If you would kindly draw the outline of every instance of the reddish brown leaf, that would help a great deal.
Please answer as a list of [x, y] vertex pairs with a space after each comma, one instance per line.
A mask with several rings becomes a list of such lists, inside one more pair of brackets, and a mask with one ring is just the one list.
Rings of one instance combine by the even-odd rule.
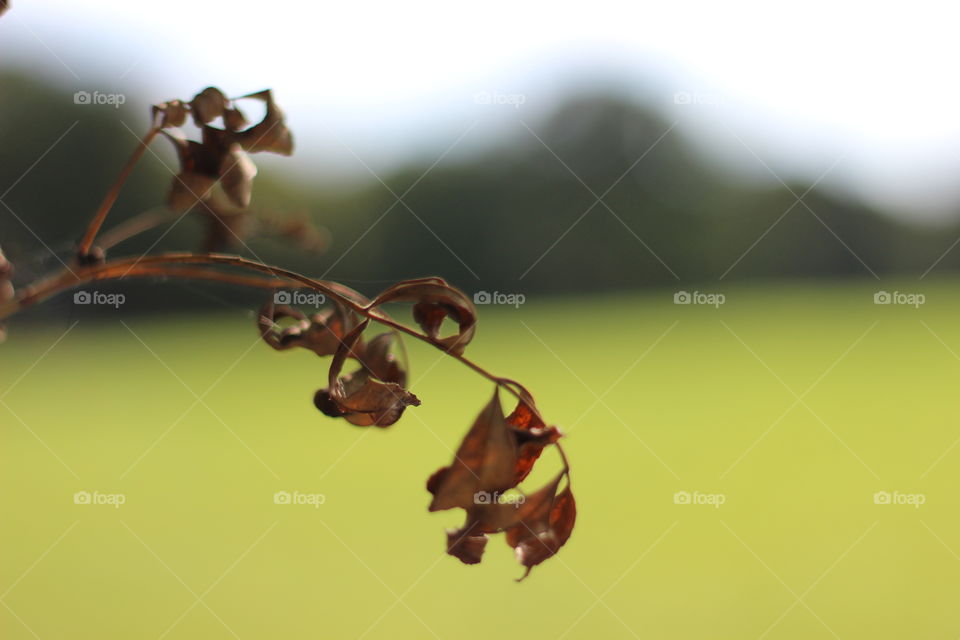
[[[537, 507], [524, 516], [506, 532], [506, 541], [515, 551], [518, 562], [527, 568], [521, 580], [527, 576], [532, 568], [555, 554], [568, 540], [574, 527], [576, 518], [576, 506], [568, 476], [566, 488], [553, 497], [559, 478], [548, 486], [550, 499], [540, 501]], [[560, 476], [567, 474], [565, 470]]]
[[503, 414], [499, 399], [499, 389], [497, 388], [492, 399], [476, 419], [457, 451], [453, 463], [443, 471], [436, 474], [433, 483], [433, 499], [428, 510], [433, 511], [460, 507], [470, 510], [477, 502], [477, 495], [481, 492], [490, 494], [504, 491], [514, 486], [515, 469], [517, 458], [517, 445]]
[[518, 485], [527, 477], [545, 447], [558, 441], [562, 435], [556, 427], [546, 427], [536, 408], [532, 397], [521, 387], [521, 397], [516, 408], [507, 418], [507, 422], [514, 427], [514, 434], [517, 440], [519, 447], [515, 481]]
[[[472, 338], [476, 329], [476, 311], [472, 301], [461, 291], [451, 286], [440, 278], [425, 278], [401, 282], [386, 289], [369, 306], [373, 308], [388, 303], [413, 302], [413, 317], [429, 338], [449, 352], [461, 355]], [[459, 329], [458, 334], [443, 338], [439, 335], [443, 320], [448, 317], [458, 324]]]
[[506, 530], [510, 531], [522, 522], [536, 522], [549, 520], [550, 512], [563, 472], [551, 482], [529, 496], [515, 495], [507, 499], [497, 496], [493, 496], [467, 510], [467, 523], [457, 532], [457, 544], [451, 544], [452, 532], [448, 532], [448, 554], [453, 555], [468, 564], [479, 561], [480, 556], [471, 552], [478, 539], [488, 534]]
[[452, 529], [447, 531], [447, 553], [459, 559], [465, 564], [476, 564], [480, 562], [488, 540], [487, 536], [483, 534], [475, 535], [469, 535], [463, 530]]
[[385, 382], [375, 379], [370, 370], [364, 366], [342, 378], [340, 374], [347, 357], [359, 358], [355, 350], [363, 331], [370, 321], [365, 319], [345, 336], [332, 361], [329, 373], [329, 388], [316, 393], [315, 404], [327, 415], [338, 415], [358, 426], [374, 426], [384, 427], [394, 424], [401, 416], [407, 406], [419, 406], [419, 399], [395, 382]]
[[[334, 355], [340, 347], [344, 338], [358, 323], [357, 316], [335, 301], [330, 307], [308, 317], [299, 310], [286, 305], [276, 305], [272, 298], [261, 309], [258, 315], [258, 327], [265, 342], [275, 349], [284, 350], [296, 347], [306, 348], [321, 356]], [[359, 338], [353, 349], [358, 351], [364, 345]], [[282, 328], [279, 323], [292, 320], [292, 323]]]
[[[260, 309], [258, 316], [258, 326], [261, 336], [268, 345], [277, 350], [284, 350], [299, 346], [303, 338], [303, 333], [311, 325], [305, 315], [297, 309], [286, 305], [277, 305], [271, 300]], [[279, 321], [292, 319], [294, 323], [284, 327], [280, 326]]]
[[402, 387], [406, 385], [406, 373], [393, 349], [395, 343], [399, 341], [398, 337], [392, 332], [387, 332], [376, 336], [366, 344], [360, 357], [361, 363], [374, 377], [382, 381], [396, 383]]

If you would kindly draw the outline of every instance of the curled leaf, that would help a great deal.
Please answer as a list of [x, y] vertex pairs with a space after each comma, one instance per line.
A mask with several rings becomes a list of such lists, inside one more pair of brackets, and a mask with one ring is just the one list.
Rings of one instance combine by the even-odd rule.
[[237, 131], [244, 128], [248, 125], [248, 121], [244, 114], [238, 109], [234, 107], [227, 107], [222, 114], [225, 129], [229, 131]]
[[515, 409], [506, 419], [512, 427], [519, 446], [515, 481], [518, 485], [527, 477], [545, 447], [558, 441], [562, 435], [555, 426], [546, 426], [536, 407], [533, 397], [523, 387], [519, 387], [521, 397]]
[[161, 118], [159, 126], [162, 128], [174, 128], [184, 126], [189, 109], [187, 105], [180, 100], [172, 100], [153, 107], [154, 115], [160, 114]]
[[555, 554], [569, 539], [576, 521], [576, 506], [568, 478], [567, 486], [550, 501], [549, 511], [539, 510], [529, 518], [525, 518], [506, 532], [506, 541], [514, 549], [518, 562], [527, 569], [521, 579], [527, 576], [532, 568]]
[[222, 115], [227, 108], [229, 103], [225, 95], [217, 87], [208, 87], [196, 95], [190, 103], [191, 112], [195, 123], [199, 128], [211, 122]]
[[[277, 350], [284, 350], [299, 346], [303, 338], [303, 334], [310, 324], [305, 315], [297, 309], [287, 305], [277, 305], [271, 300], [262, 307], [258, 315], [258, 326], [261, 336], [268, 345]], [[285, 327], [280, 327], [279, 321], [287, 319], [292, 319], [294, 323]]]
[[[345, 337], [358, 323], [356, 316], [334, 300], [330, 308], [318, 312], [309, 317], [297, 309], [287, 305], [277, 305], [272, 298], [261, 309], [258, 315], [258, 327], [265, 342], [275, 349], [284, 350], [296, 347], [306, 348], [321, 356], [334, 355], [340, 347]], [[293, 321], [285, 327], [281, 327], [280, 322]], [[356, 348], [363, 344], [358, 340]]]
[[292, 135], [285, 123], [283, 113], [274, 101], [270, 89], [240, 97], [262, 100], [266, 105], [266, 112], [262, 121], [248, 129], [234, 133], [233, 138], [238, 143], [247, 151], [252, 153], [262, 151], [267, 151], [284, 155], [293, 155], [293, 142]]
[[[332, 361], [329, 373], [329, 388], [316, 392], [315, 405], [328, 416], [342, 417], [354, 425], [386, 427], [396, 423], [407, 406], [419, 406], [420, 400], [396, 382], [382, 381], [375, 377], [372, 370], [364, 364], [361, 355], [355, 352], [363, 331], [370, 321], [365, 319], [345, 336]], [[361, 367], [350, 374], [341, 377], [340, 373], [349, 355], [361, 361]]]
[[399, 340], [396, 334], [392, 332], [388, 332], [376, 336], [366, 344], [360, 357], [363, 366], [376, 378], [385, 382], [392, 382], [404, 387], [406, 383], [406, 372], [394, 350], [394, 346]]
[[[473, 338], [476, 328], [476, 309], [468, 296], [440, 278], [424, 278], [401, 282], [386, 289], [370, 304], [370, 308], [390, 303], [413, 302], [413, 317], [431, 340], [448, 351], [461, 356], [467, 345]], [[457, 323], [459, 330], [457, 334], [443, 338], [439, 335], [443, 320], [448, 317]]]

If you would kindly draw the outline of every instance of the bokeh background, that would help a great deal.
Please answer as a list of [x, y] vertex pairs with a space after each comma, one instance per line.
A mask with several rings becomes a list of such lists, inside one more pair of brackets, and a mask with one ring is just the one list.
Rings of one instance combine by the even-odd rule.
[[[271, 87], [297, 140], [294, 158], [259, 156], [249, 234], [230, 250], [373, 293], [400, 279], [438, 274], [470, 294], [499, 293], [523, 304], [480, 304], [480, 330], [468, 354], [488, 368], [526, 383], [547, 417], [566, 431], [580, 522], [567, 546], [522, 583], [509, 546], [494, 538], [481, 565], [468, 567], [443, 554], [444, 528], [459, 525], [458, 513], [427, 514], [424, 482], [451, 454], [492, 390], [482, 379], [428, 347], [411, 343], [412, 389], [424, 402], [387, 431], [354, 428], [316, 413], [309, 398], [326, 380], [326, 363], [307, 353], [275, 353], [258, 339], [254, 319], [264, 293], [222, 285], [161, 281], [102, 284], [96, 290], [125, 294], [122, 307], [76, 305], [69, 292], [10, 320], [0, 364], [0, 635], [4, 638], [514, 638], [943, 638], [960, 636], [960, 509], [955, 382], [960, 374], [960, 210], [955, 21], [935, 2], [892, 8], [860, 4], [681, 3], [673, 5], [497, 3], [477, 7], [432, 3], [169, 2], [163, 3], [19, 1], [0, 20], [0, 244], [15, 266], [18, 287], [60, 269], [117, 172], [149, 124], [149, 105], [216, 85], [235, 96]], [[133, 174], [107, 224], [163, 211], [176, 156], [158, 139]], [[115, 247], [113, 256], [197, 248], [203, 221], [190, 214]], [[324, 496], [320, 506], [274, 504], [278, 491]], [[123, 505], [75, 504], [77, 492], [122, 497]], [[555, 473], [560, 461], [546, 456], [529, 487]], [[78, 103], [76, 92], [112, 96], [121, 105]], [[306, 247], [282, 237], [290, 229], [311, 229]]]

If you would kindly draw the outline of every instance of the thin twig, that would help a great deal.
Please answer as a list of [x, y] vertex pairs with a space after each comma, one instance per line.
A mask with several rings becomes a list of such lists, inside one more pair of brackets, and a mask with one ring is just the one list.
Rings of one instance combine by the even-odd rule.
[[113, 247], [139, 234], [176, 219], [180, 215], [173, 211], [165, 208], [154, 208], [134, 216], [103, 233], [100, 237], [99, 246], [105, 250]]
[[141, 140], [120, 172], [117, 178], [107, 193], [103, 201], [91, 220], [78, 248], [78, 256], [83, 257], [89, 253], [97, 234], [105, 221], [109, 212], [117, 199], [123, 186], [137, 163], [142, 157], [148, 146], [160, 131], [157, 126], [153, 126]]

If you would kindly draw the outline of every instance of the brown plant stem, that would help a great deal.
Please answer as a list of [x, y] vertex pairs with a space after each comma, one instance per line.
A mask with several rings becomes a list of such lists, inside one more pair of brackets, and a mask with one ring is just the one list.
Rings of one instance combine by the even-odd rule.
[[[314, 279], [286, 269], [227, 254], [166, 253], [157, 255], [118, 259], [72, 271], [65, 271], [21, 290], [15, 299], [0, 307], [0, 320], [86, 282], [123, 279], [127, 277], [162, 276], [209, 280], [265, 288], [275, 288], [292, 285], [312, 289], [328, 296], [362, 316], [434, 346], [522, 401], [527, 401], [531, 396], [524, 386], [512, 379], [496, 376], [463, 355], [455, 353], [417, 330], [393, 319], [385, 313], [373, 308], [371, 301], [358, 292], [339, 283]], [[224, 265], [265, 273], [274, 277], [266, 278], [234, 274], [197, 267], [185, 267], [180, 265]], [[563, 463], [565, 472], [569, 473], [569, 464], [560, 442], [555, 444]], [[530, 405], [530, 409], [540, 414], [535, 405]]]
[[101, 235], [99, 245], [102, 249], [107, 250], [127, 240], [167, 222], [172, 222], [180, 215], [175, 212], [167, 209], [150, 209], [134, 216], [106, 231]]
[[[519, 398], [520, 394], [501, 378], [493, 375], [463, 356], [452, 352], [417, 330], [394, 320], [386, 314], [370, 307], [371, 302], [359, 293], [339, 283], [313, 279], [292, 271], [227, 254], [166, 253], [157, 255], [113, 260], [100, 265], [93, 265], [69, 272], [64, 272], [21, 290], [14, 300], [0, 307], [0, 320], [26, 308], [85, 282], [119, 279], [136, 275], [176, 275], [183, 272], [169, 271], [177, 265], [227, 265], [258, 271], [273, 276], [273, 286], [292, 282], [325, 294], [362, 316], [423, 341], [445, 352], [486, 378], [505, 388]], [[236, 277], [226, 280], [221, 272], [212, 272], [218, 275], [202, 276], [209, 279], [237, 282]], [[190, 270], [191, 277], [200, 277], [201, 270]], [[267, 286], [265, 282], [257, 281], [254, 286]]]
[[100, 206], [94, 214], [78, 247], [78, 257], [85, 257], [90, 251], [97, 234], [105, 221], [109, 212], [117, 199], [123, 186], [137, 163], [142, 157], [148, 146], [161, 130], [155, 124], [144, 136], [121, 170], [117, 178], [105, 196]]

